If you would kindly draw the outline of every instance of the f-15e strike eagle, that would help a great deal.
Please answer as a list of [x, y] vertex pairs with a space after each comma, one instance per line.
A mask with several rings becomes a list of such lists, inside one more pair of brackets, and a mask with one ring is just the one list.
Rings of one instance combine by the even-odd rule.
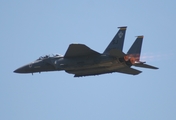
[[115, 36], [102, 54], [98, 52], [91, 49], [85, 45], [83, 44], [70, 44], [64, 56], [60, 55], [55, 55], [51, 56], [47, 55], [43, 57], [41, 57], [35, 61], [19, 68], [14, 71], [16, 73], [31, 73], [49, 71], [56, 71], [65, 70], [65, 72], [72, 74], [74, 74], [74, 77], [97, 75], [116, 72], [134, 75], [141, 73], [142, 72], [136, 69], [130, 67], [132, 66], [155, 69], [159, 69], [156, 67], [152, 66], [140, 61], [140, 57], [143, 38], [143, 36], [137, 36], [136, 40], [135, 41], [127, 53], [122, 52], [124, 41], [126, 31], [126, 27], [119, 27], [119, 30]]

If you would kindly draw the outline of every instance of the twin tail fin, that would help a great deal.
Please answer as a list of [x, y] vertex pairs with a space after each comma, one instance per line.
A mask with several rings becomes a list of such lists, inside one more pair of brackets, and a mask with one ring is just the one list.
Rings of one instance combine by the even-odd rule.
[[104, 54], [109, 54], [109, 51], [113, 49], [115, 49], [121, 51], [123, 50], [123, 46], [125, 37], [126, 29], [128, 27], [119, 27], [119, 30], [112, 40], [103, 53]]

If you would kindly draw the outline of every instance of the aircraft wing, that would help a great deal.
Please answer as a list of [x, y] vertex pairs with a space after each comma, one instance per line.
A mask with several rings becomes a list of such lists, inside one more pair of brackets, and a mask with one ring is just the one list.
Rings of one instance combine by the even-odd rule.
[[136, 75], [142, 72], [143, 71], [139, 71], [139, 70], [127, 67], [125, 68], [116, 70], [116, 72], [118, 72], [126, 74]]
[[114, 71], [109, 71], [105, 68], [98, 68], [100, 69], [95, 69], [81, 70], [75, 70], [71, 71], [67, 70], [65, 72], [73, 74], [75, 74], [74, 77], [78, 77], [87, 76], [98, 75], [107, 73], [111, 73]]
[[109, 71], [105, 68], [94, 69], [82, 70], [69, 70], [71, 71], [67, 70], [65, 72], [73, 74], [75, 74], [74, 77], [90, 76], [94, 75], [98, 75], [108, 73], [118, 72], [126, 74], [136, 75], [142, 72], [140, 71], [129, 67], [125, 67], [127, 68], [118, 69], [114, 71]]
[[65, 57], [67, 58], [72, 57], [88, 56], [100, 55], [101, 54], [91, 49], [85, 45], [83, 44], [70, 44], [64, 56]]

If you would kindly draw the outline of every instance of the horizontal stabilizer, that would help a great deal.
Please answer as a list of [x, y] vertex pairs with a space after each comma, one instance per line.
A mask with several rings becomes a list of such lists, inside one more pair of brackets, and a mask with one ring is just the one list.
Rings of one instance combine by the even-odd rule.
[[121, 51], [116, 49], [113, 49], [109, 51], [109, 55], [114, 57], [118, 57], [118, 58], [126, 56], [124, 55], [126, 54]]
[[126, 74], [136, 75], [142, 72], [143, 71], [141, 71], [128, 67], [124, 68], [120, 69], [115, 71], [118, 72]]
[[152, 69], [160, 69], [158, 68], [144, 63], [137, 63], [135, 64], [134, 65], [134, 66], [139, 67], [147, 68]]
[[101, 54], [91, 49], [85, 45], [83, 44], [70, 44], [64, 56], [66, 58], [75, 57], [86, 56], [90, 56], [99, 55]]

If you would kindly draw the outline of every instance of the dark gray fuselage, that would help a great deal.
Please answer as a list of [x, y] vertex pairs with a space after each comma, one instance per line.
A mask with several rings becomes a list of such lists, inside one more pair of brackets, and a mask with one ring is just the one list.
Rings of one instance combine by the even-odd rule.
[[94, 75], [98, 74], [109, 73], [113, 72], [118, 69], [123, 68], [127, 66], [126, 62], [122, 61], [118, 58], [117, 58], [102, 54], [103, 55], [95, 56], [87, 56], [70, 58], [58, 57], [57, 56], [53, 57], [49, 57], [41, 59], [39, 59], [31, 63], [17, 69], [16, 72], [25, 73], [31, 73], [49, 71], [57, 71], [64, 70], [69, 73], [74, 74], [79, 76], [84, 75]]

